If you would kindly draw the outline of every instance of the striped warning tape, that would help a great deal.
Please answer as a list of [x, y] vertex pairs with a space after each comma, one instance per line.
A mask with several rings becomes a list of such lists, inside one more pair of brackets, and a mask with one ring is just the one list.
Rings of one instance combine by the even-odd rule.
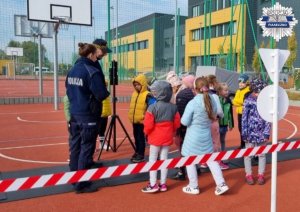
[[300, 141], [294, 141], [292, 142], [287, 142], [276, 144], [244, 149], [239, 149], [208, 154], [197, 156], [182, 157], [164, 160], [159, 160], [155, 162], [145, 162], [134, 164], [127, 164], [109, 167], [103, 167], [95, 169], [83, 170], [68, 172], [51, 174], [39, 176], [34, 176], [22, 178], [0, 180], [0, 192], [7, 192], [37, 188], [68, 184], [85, 181], [92, 181], [101, 179], [135, 174], [147, 172], [156, 170], [167, 169], [201, 163], [205, 163], [211, 161], [227, 160], [249, 156], [292, 150], [300, 148]]

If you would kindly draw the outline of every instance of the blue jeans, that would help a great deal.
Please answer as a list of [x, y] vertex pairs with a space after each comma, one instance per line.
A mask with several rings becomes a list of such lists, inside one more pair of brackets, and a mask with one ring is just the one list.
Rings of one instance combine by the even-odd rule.
[[221, 150], [224, 151], [225, 149], [225, 140], [226, 134], [228, 130], [228, 126], [220, 126], [219, 128], [220, 136]]

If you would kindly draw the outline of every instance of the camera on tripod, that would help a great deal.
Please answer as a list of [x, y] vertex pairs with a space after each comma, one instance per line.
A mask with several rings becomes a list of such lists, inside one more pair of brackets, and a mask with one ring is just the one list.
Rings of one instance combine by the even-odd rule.
[[118, 85], [118, 62], [114, 60], [111, 63], [111, 68], [109, 68], [109, 73], [110, 85]]

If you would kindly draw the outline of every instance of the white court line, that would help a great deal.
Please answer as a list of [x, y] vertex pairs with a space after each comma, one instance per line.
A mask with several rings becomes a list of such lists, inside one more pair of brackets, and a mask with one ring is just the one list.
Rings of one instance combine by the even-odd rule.
[[0, 113], [0, 115], [12, 115], [27, 114], [31, 114], [44, 113], [51, 112], [49, 113], [57, 112], [61, 112], [59, 111], [36, 111], [34, 112], [14, 112]]
[[59, 123], [68, 123], [65, 121], [41, 121], [27, 120], [23, 119], [18, 116], [17, 115], [17, 120], [22, 122], [33, 123], [44, 123], [48, 124]]
[[0, 143], [14, 142], [23, 141], [39, 140], [55, 139], [67, 138], [69, 136], [55, 136], [53, 137], [43, 137], [37, 138], [39, 137], [31, 138], [23, 138], [17, 139], [5, 140], [1, 141], [0, 139]]
[[66, 143], [60, 143], [48, 144], [34, 145], [24, 146], [10, 147], [0, 148], [0, 150], [5, 150], [20, 149], [30, 148], [41, 147], [52, 146], [61, 145], [65, 145], [69, 143], [64, 142]]
[[294, 128], [294, 132], [289, 136], [285, 139], [289, 139], [293, 137], [298, 131], [297, 126], [291, 121], [287, 119], [282, 119], [284, 120], [291, 124]]
[[[36, 163], [51, 164], [69, 164], [66, 162], [55, 162], [43, 161], [25, 160], [11, 157], [4, 155], [0, 153], [0, 157], [1, 157], [12, 160], [16, 161], [32, 163]], [[68, 143], [58, 143], [56, 144], [48, 144], [42, 145], [24, 146], [3, 148], [0, 148], [0, 150], [9, 149], [14, 149], [31, 148], [38, 147], [49, 146], [60, 145], [64, 145]], [[294, 132], [289, 136], [285, 139], [289, 139], [293, 137], [298, 131], [297, 126], [291, 121], [287, 119], [282, 119], [284, 120], [291, 124], [294, 128]], [[174, 150], [168, 153], [173, 153], [178, 152], [178, 150]], [[125, 139], [123, 138], [115, 138], [118, 140]], [[66, 135], [65, 137], [67, 137]]]
[[0, 152], [0, 157], [11, 160], [16, 161], [29, 163], [33, 163], [48, 164], [68, 164], [68, 162], [56, 162], [46, 161], [30, 160], [19, 159], [17, 158], [7, 156], [1, 153]]

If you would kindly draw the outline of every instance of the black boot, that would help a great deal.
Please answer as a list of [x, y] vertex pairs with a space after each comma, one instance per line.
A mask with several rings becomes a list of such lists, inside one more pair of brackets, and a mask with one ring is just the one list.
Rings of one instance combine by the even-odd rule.
[[185, 167], [180, 167], [176, 174], [174, 174], [176, 175], [172, 177], [172, 179], [177, 180], [184, 181], [186, 177]]

